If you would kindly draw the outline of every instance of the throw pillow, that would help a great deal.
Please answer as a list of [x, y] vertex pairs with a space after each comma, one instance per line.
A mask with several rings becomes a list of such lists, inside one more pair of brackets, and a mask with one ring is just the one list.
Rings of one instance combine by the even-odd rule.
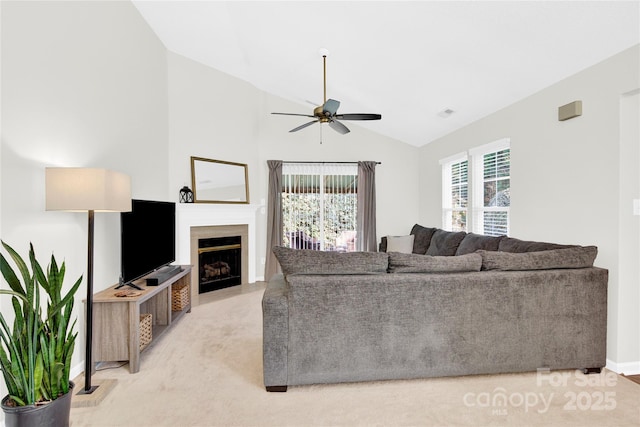
[[592, 267], [597, 255], [597, 247], [594, 246], [578, 247], [521, 253], [515, 253], [496, 251], [489, 251], [479, 250], [478, 252], [482, 257], [482, 266], [483, 270], [496, 270], [507, 271], [530, 270], [563, 269], [585, 268]]
[[386, 273], [388, 266], [388, 254], [379, 252], [342, 252], [319, 251], [304, 249], [294, 249], [283, 247], [274, 247], [273, 252], [280, 264], [285, 275], [294, 274], [357, 274]]
[[472, 233], [468, 233], [464, 238], [457, 248], [456, 255], [462, 255], [475, 252], [475, 251], [480, 249], [492, 251], [497, 251], [501, 240], [504, 236], [488, 236]]
[[387, 243], [386, 252], [396, 252], [409, 254], [413, 252], [414, 238], [416, 237], [413, 235], [409, 235], [405, 236], [387, 236]]
[[389, 271], [392, 273], [439, 273], [462, 272], [476, 272], [481, 270], [482, 262], [482, 257], [479, 253], [474, 253], [458, 256], [436, 256], [390, 252], [389, 255]]
[[411, 229], [410, 234], [415, 236], [413, 249], [413, 253], [420, 254], [425, 254], [430, 245], [433, 235], [438, 228], [430, 228], [424, 227], [416, 223]]
[[434, 233], [427, 251], [426, 252], [427, 255], [438, 256], [453, 256], [455, 255], [459, 245], [467, 233], [463, 231], [459, 232], [451, 232], [439, 229], [434, 232]]

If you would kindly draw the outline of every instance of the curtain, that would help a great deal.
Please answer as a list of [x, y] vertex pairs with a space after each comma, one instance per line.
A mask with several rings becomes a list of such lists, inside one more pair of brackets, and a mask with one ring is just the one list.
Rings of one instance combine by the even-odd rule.
[[273, 246], [282, 246], [282, 237], [283, 229], [281, 200], [282, 188], [282, 166], [283, 162], [280, 160], [267, 160], [269, 171], [268, 198], [267, 205], [268, 209], [267, 220], [267, 242], [265, 262], [265, 280], [269, 280], [275, 274], [282, 271], [272, 251]]
[[357, 208], [357, 236], [358, 250], [377, 252], [376, 222], [376, 201], [375, 178], [375, 168], [378, 162], [372, 161], [358, 161], [358, 185]]

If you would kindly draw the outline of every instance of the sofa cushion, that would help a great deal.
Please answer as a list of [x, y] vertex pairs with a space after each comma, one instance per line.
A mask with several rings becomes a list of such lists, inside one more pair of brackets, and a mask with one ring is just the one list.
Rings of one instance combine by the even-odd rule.
[[577, 245], [563, 245], [545, 242], [527, 241], [504, 236], [500, 241], [498, 251], [517, 253], [542, 251], [575, 247]]
[[389, 271], [392, 273], [436, 273], [459, 272], [469, 272], [480, 271], [482, 264], [482, 257], [479, 253], [474, 253], [458, 256], [435, 256], [415, 254], [408, 254], [393, 252], [389, 252]]
[[433, 234], [429, 247], [426, 252], [427, 255], [438, 256], [451, 256], [455, 255], [459, 245], [467, 233], [463, 231], [459, 232], [451, 232], [439, 229], [437, 229]]
[[415, 236], [413, 248], [413, 253], [420, 254], [425, 254], [430, 245], [433, 236], [437, 228], [430, 228], [424, 227], [418, 224], [415, 224], [409, 233]]
[[497, 251], [501, 240], [505, 236], [488, 236], [472, 233], [468, 233], [457, 248], [456, 255], [462, 255], [474, 252], [481, 249], [491, 251]]
[[355, 274], [386, 273], [388, 266], [388, 254], [380, 252], [342, 252], [319, 251], [304, 249], [294, 249], [283, 247], [274, 247], [273, 252], [280, 264], [285, 275], [296, 274]]
[[387, 243], [386, 252], [396, 252], [408, 254], [412, 254], [413, 250], [414, 241], [415, 235], [408, 235], [406, 236], [387, 236]]
[[576, 246], [577, 247], [520, 253], [514, 253], [508, 252], [479, 250], [478, 252], [482, 257], [482, 270], [498, 270], [505, 271], [528, 270], [567, 269], [592, 267], [597, 255], [597, 247], [593, 246], [588, 246], [584, 247]]

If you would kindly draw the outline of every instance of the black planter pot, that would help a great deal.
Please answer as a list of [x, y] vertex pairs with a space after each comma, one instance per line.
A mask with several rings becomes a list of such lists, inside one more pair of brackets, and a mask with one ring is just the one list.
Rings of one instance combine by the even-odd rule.
[[68, 427], [69, 423], [71, 404], [71, 400], [74, 383], [70, 381], [70, 388], [68, 393], [49, 403], [44, 405], [34, 405], [14, 407], [9, 407], [4, 404], [8, 400], [9, 396], [4, 397], [1, 405], [5, 418], [5, 427]]

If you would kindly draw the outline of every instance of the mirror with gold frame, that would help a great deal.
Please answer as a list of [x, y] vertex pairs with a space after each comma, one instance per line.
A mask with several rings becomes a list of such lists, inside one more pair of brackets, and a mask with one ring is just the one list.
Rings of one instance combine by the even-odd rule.
[[246, 164], [197, 157], [191, 156], [192, 185], [194, 196], [194, 202], [199, 203], [225, 203], [248, 204], [249, 200], [248, 175], [248, 168]]

